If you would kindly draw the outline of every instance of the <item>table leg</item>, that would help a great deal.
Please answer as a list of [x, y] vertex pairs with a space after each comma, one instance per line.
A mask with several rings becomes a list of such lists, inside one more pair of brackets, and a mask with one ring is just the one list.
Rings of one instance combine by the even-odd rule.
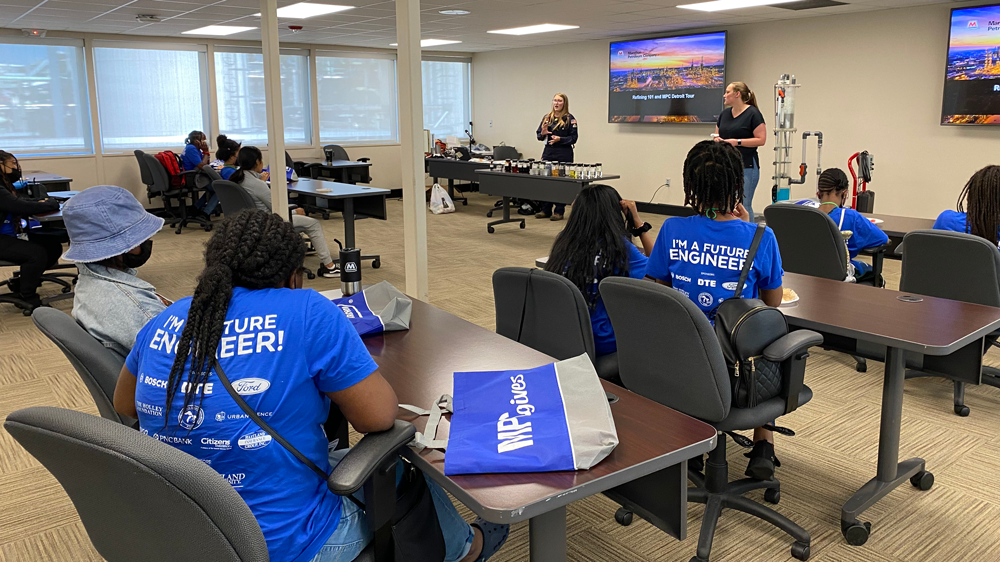
[[519, 222], [521, 230], [525, 228], [525, 219], [511, 219], [510, 214], [510, 197], [506, 196], [503, 196], [503, 218], [500, 220], [489, 222], [487, 225], [488, 232], [492, 234], [495, 230], [494, 225], [512, 222]]
[[886, 351], [885, 369], [880, 426], [877, 475], [858, 490], [843, 506], [841, 519], [842, 531], [848, 543], [857, 546], [865, 543], [870, 533], [871, 523], [860, 523], [858, 516], [908, 479], [921, 489], [928, 490], [933, 482], [933, 476], [924, 470], [926, 462], [920, 458], [913, 458], [900, 462], [898, 458], [905, 371], [905, 354], [903, 350], [889, 347]]
[[530, 562], [565, 562], [567, 556], [566, 533], [566, 508], [563, 506], [529, 519], [530, 557]]
[[354, 203], [353, 198], [349, 197], [343, 200], [343, 214], [345, 226], [345, 248], [355, 248], [355, 224]]

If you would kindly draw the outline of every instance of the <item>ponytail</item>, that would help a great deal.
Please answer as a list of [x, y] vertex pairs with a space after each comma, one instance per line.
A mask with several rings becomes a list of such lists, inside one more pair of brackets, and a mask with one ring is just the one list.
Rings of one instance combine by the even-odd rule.
[[230, 181], [234, 183], [240, 184], [244, 181], [246, 170], [251, 170], [256, 167], [257, 163], [262, 160], [262, 152], [256, 146], [246, 146], [239, 149], [237, 160], [237, 169], [230, 177]]
[[745, 82], [737, 81], [730, 84], [730, 85], [735, 91], [739, 93], [742, 101], [747, 104], [759, 109], [755, 95]]

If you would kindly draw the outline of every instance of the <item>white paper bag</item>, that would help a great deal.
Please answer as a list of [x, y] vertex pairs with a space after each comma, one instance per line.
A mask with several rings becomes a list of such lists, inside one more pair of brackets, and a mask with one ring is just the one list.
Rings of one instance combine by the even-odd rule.
[[456, 210], [453, 202], [446, 190], [436, 183], [431, 188], [429, 207], [433, 214], [453, 213]]

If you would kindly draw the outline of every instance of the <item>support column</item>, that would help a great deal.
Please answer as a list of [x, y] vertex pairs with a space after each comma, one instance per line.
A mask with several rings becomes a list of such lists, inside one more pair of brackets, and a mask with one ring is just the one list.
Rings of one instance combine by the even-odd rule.
[[271, 178], [270, 186], [273, 212], [284, 218], [288, 216], [288, 197], [284, 155], [285, 151], [280, 74], [280, 55], [278, 35], [277, 8], [277, 0], [260, 0], [262, 44], [263, 52], [265, 91], [265, 102], [267, 121], [269, 165]]
[[396, 0], [396, 17], [398, 52], [397, 57], [397, 70], [399, 99], [400, 139], [403, 203], [406, 293], [422, 300], [428, 300], [428, 275], [425, 196], [424, 192], [423, 129], [420, 32], [420, 0]]

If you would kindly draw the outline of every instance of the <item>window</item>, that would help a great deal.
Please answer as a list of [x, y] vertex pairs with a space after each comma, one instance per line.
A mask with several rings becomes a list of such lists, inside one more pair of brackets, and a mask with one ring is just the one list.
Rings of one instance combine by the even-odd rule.
[[208, 130], [206, 54], [203, 50], [178, 50], [180, 45], [166, 48], [134, 48], [100, 47], [94, 49], [95, 70], [102, 145], [105, 150], [114, 149], [153, 148], [182, 145], [191, 130]]
[[317, 66], [320, 136], [323, 142], [347, 143], [352, 142], [373, 142], [394, 143], [398, 141], [395, 58], [371, 58], [357, 53], [350, 56], [317, 56]]
[[463, 138], [471, 120], [470, 87], [470, 64], [466, 62], [459, 62], [424, 60], [421, 67], [424, 120], [424, 128], [429, 130], [433, 138], [445, 139], [449, 135]]
[[[215, 52], [215, 70], [220, 132], [245, 144], [265, 145], [267, 141], [267, 119], [265, 107], [265, 90], [262, 54], [250, 52]], [[292, 145], [311, 145], [311, 110], [308, 55], [282, 54], [280, 58], [283, 114], [285, 143]]]
[[88, 153], [92, 151], [92, 134], [82, 42], [78, 45], [40, 44], [36, 40], [29, 44], [3, 44], [0, 59], [0, 149], [20, 154]]

